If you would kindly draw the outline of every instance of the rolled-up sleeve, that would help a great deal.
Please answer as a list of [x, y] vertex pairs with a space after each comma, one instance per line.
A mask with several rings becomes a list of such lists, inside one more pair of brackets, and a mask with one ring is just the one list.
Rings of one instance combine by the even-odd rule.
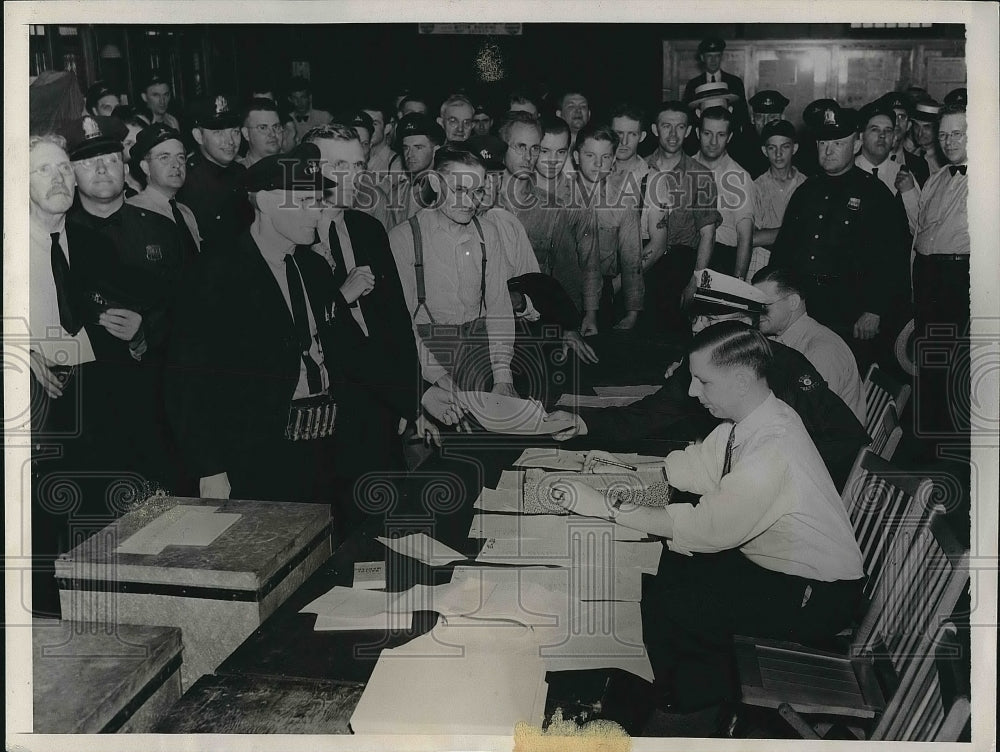
[[498, 231], [492, 223], [482, 223], [487, 252], [486, 277], [486, 292], [487, 328], [492, 369], [495, 383], [512, 383], [511, 365], [515, 332], [514, 325], [514, 316], [507, 286], [507, 264], [500, 242]]

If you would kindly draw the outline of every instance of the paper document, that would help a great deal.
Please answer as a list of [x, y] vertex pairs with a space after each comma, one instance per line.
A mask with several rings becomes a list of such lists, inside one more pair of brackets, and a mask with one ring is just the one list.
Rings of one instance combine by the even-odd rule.
[[564, 393], [556, 403], [556, 407], [563, 407], [573, 411], [583, 408], [597, 408], [622, 407], [630, 405], [638, 401], [639, 397], [617, 396], [605, 396], [583, 395]]
[[392, 539], [379, 536], [375, 539], [397, 553], [413, 558], [432, 566], [442, 566], [452, 562], [464, 560], [469, 558], [423, 533], [418, 533]]
[[540, 467], [555, 470], [567, 470], [578, 471], [583, 469], [584, 457], [586, 453], [582, 451], [569, 451], [558, 448], [541, 448], [526, 448], [514, 463], [514, 467]]
[[611, 567], [633, 568], [652, 573], [657, 572], [662, 546], [655, 542], [637, 543], [615, 541], [611, 531], [591, 531], [575, 531], [563, 539], [515, 539], [493, 538], [487, 539], [476, 561], [482, 563], [518, 566], [586, 567], [590, 568]]
[[654, 385], [609, 386], [595, 386], [594, 391], [598, 396], [617, 397], [633, 397], [640, 399], [656, 393], [661, 390], [664, 384], [656, 384]]
[[520, 492], [523, 483], [524, 471], [516, 471], [502, 470], [500, 479], [497, 484], [497, 490], [512, 490]]
[[520, 512], [519, 490], [496, 490], [484, 488], [474, 503], [474, 508], [490, 512]]
[[166, 511], [150, 523], [122, 542], [116, 549], [116, 553], [153, 555], [158, 554], [168, 546], [207, 546], [214, 542], [220, 535], [242, 517], [240, 513], [217, 513], [218, 507], [207, 507], [187, 505], [178, 505]]

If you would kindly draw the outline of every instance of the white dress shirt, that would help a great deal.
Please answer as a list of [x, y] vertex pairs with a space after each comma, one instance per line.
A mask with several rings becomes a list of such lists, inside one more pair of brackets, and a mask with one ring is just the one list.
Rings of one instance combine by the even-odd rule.
[[[31, 216], [29, 240], [29, 329], [31, 338], [30, 349], [40, 352], [52, 364], [64, 366], [79, 365], [96, 359], [85, 327], [75, 335], [71, 335], [61, 326], [56, 288], [52, 270], [51, 255], [51, 232], [42, 226], [35, 218]], [[59, 242], [68, 263], [69, 253], [64, 218], [58, 228]]]
[[701, 495], [698, 505], [676, 503], [665, 507], [673, 522], [673, 537], [667, 543], [672, 550], [682, 553], [723, 551], [738, 547], [751, 561], [767, 569], [819, 581], [854, 580], [863, 576], [862, 557], [842, 501], [813, 442], [796, 412], [770, 392], [764, 402], [735, 426], [735, 442], [730, 473], [722, 477], [726, 445], [734, 424], [726, 421], [714, 429], [703, 442], [669, 454], [664, 461], [669, 483], [680, 490]]
[[865, 421], [865, 407], [863, 389], [856, 360], [850, 348], [842, 338], [833, 331], [805, 314], [790, 325], [784, 332], [773, 339], [800, 352], [808, 359], [827, 382], [830, 389], [842, 399], [863, 425]]
[[718, 191], [718, 202], [717, 207], [722, 217], [722, 222], [716, 229], [716, 242], [735, 247], [738, 243], [737, 224], [744, 219], [750, 219], [752, 223], [756, 203], [754, 182], [749, 173], [745, 170], [727, 153], [722, 156], [713, 166], [709, 167], [715, 178]]

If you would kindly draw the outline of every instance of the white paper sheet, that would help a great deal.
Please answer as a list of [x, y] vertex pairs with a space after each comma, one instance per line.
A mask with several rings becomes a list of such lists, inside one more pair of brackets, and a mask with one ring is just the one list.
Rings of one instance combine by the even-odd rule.
[[[415, 639], [401, 649], [383, 650], [350, 722], [354, 734], [419, 734], [450, 735], [485, 734], [510, 736], [516, 723], [525, 721], [540, 726], [547, 687], [544, 681], [544, 665], [520, 629], [512, 639], [504, 639], [504, 629], [492, 629], [479, 640], [463, 641], [465, 630], [438, 625], [432, 632]], [[440, 657], [442, 639], [463, 646], [461, 657]]]
[[519, 493], [517, 490], [497, 490], [484, 488], [474, 503], [474, 508], [490, 512], [519, 512], [520, 508]]
[[487, 539], [476, 561], [482, 563], [527, 566], [539, 565], [561, 567], [612, 567], [635, 568], [645, 572], [656, 573], [663, 546], [656, 542], [625, 542], [615, 541], [611, 530], [588, 529], [575, 532], [563, 539], [511, 539], [495, 538]]
[[489, 538], [493, 537], [506, 538], [522, 537], [535, 538], [566, 537], [569, 521], [566, 515], [480, 514], [474, 516], [468, 534], [468, 538]]
[[236, 513], [218, 513], [216, 507], [206, 507], [186, 505], [178, 505], [166, 511], [150, 523], [122, 542], [116, 549], [117, 553], [152, 555], [158, 554], [168, 546], [197, 546], [202, 547], [210, 545], [243, 515]]
[[500, 479], [497, 484], [497, 490], [511, 490], [520, 492], [523, 482], [523, 471], [516, 471], [502, 470]]
[[513, 463], [513, 467], [539, 467], [556, 470], [583, 470], [585, 451], [568, 451], [560, 448], [542, 447], [525, 449], [517, 460]]
[[377, 540], [387, 547], [396, 552], [416, 559], [432, 566], [441, 566], [453, 562], [467, 559], [467, 557], [423, 533], [417, 533], [393, 539], [378, 536]]
[[598, 386], [594, 387], [594, 391], [599, 396], [616, 397], [633, 397], [640, 399], [655, 393], [661, 390], [664, 384], [647, 385], [605, 386]]

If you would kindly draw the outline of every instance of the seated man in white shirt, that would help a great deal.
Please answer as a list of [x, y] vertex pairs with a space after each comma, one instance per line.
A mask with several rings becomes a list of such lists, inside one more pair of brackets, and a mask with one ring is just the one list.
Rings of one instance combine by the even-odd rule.
[[514, 316], [507, 288], [507, 264], [500, 246], [500, 236], [493, 222], [482, 222], [476, 215], [478, 204], [484, 197], [486, 172], [480, 157], [467, 151], [443, 147], [435, 153], [433, 169], [427, 181], [439, 200], [393, 228], [388, 237], [410, 313], [424, 380], [448, 390], [491, 391], [516, 397], [510, 368], [514, 338]]
[[[732, 637], [737, 634], [801, 641], [829, 638], [851, 623], [863, 578], [862, 557], [841, 499], [820, 456], [796, 412], [773, 395], [764, 376], [771, 356], [767, 338], [746, 324], [726, 320], [700, 331], [690, 344], [691, 393], [723, 422], [702, 442], [668, 454], [663, 465], [671, 486], [700, 496], [698, 504], [678, 503], [659, 508], [622, 504], [616, 508], [602, 493], [573, 480], [554, 485], [558, 503], [575, 513], [614, 520], [620, 525], [667, 538], [658, 573], [643, 595], [644, 637], [659, 691], [650, 699], [678, 711], [693, 710], [735, 698], [739, 690], [732, 672]], [[605, 453], [590, 452], [584, 468], [604, 467], [596, 458], [610, 459]]]
[[856, 360], [850, 348], [839, 335], [809, 316], [802, 285], [792, 270], [768, 266], [756, 272], [751, 282], [768, 299], [759, 322], [759, 330], [767, 336], [802, 353], [816, 367], [832, 391], [842, 399], [863, 424], [865, 420], [864, 394]]

